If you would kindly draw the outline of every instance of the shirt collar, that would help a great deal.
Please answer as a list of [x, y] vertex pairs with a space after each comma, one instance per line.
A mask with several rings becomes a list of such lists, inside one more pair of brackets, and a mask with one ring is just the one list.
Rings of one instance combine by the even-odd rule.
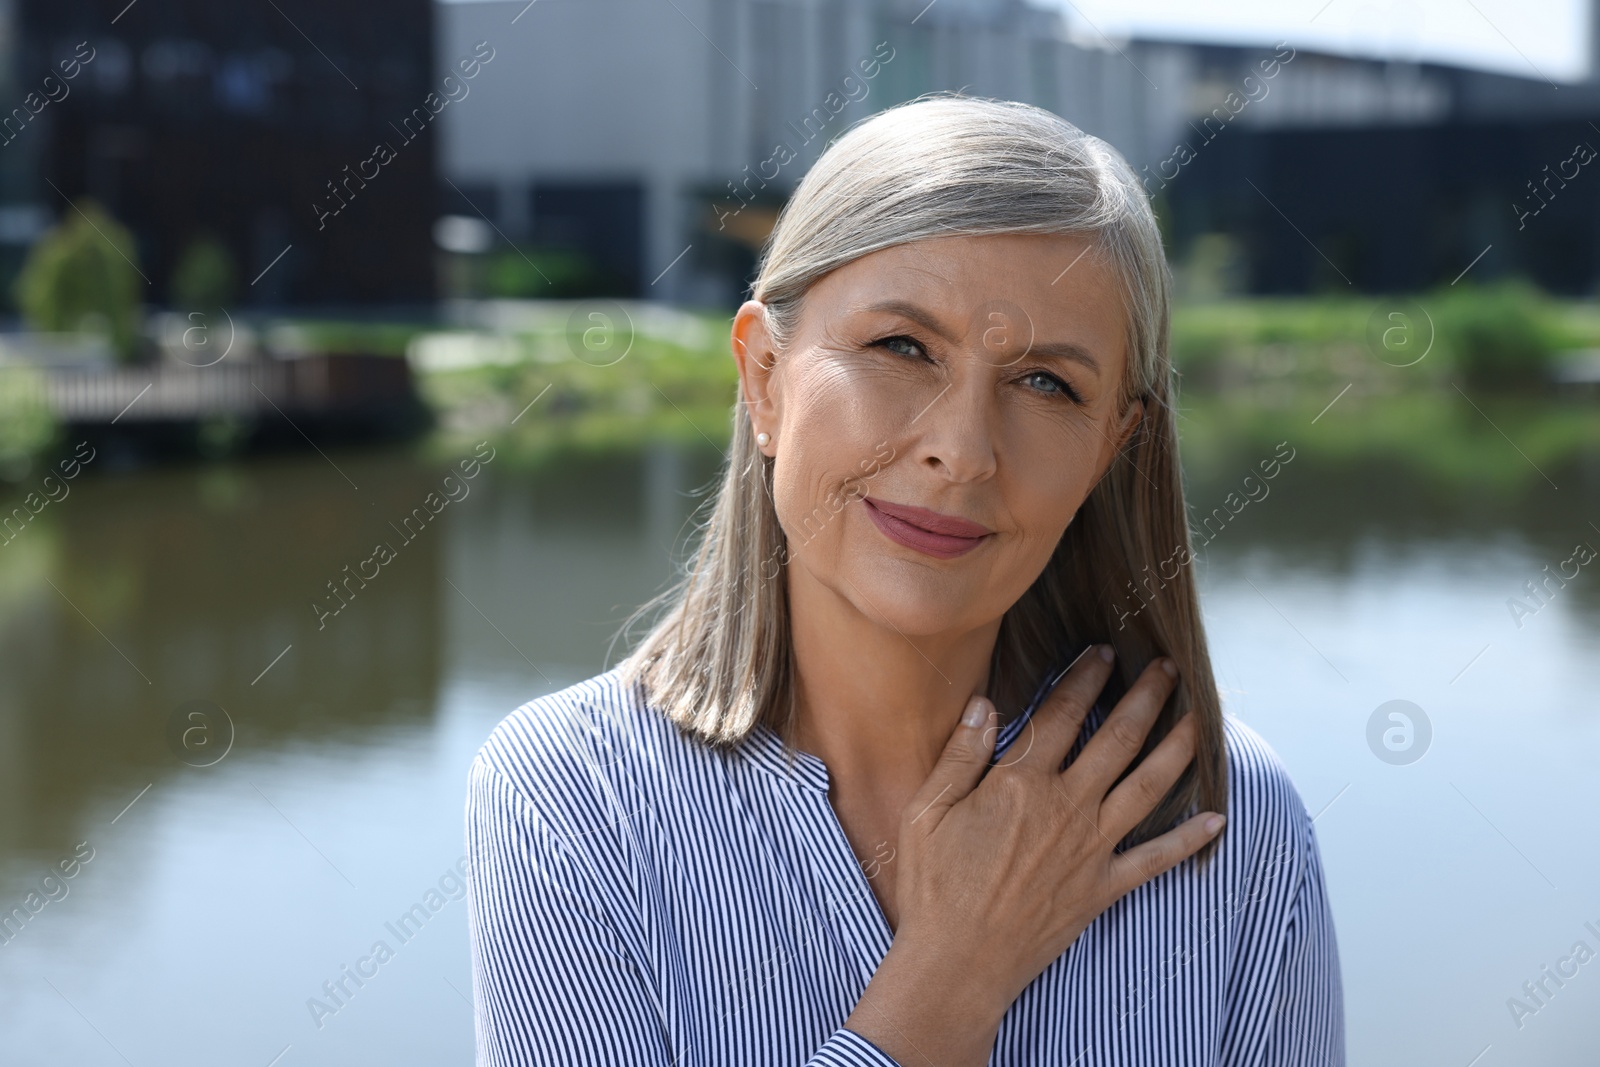
[[[1075, 656], [1060, 663], [1047, 673], [1046, 679], [1037, 689], [1022, 713], [1002, 728], [996, 742], [995, 751], [989, 762], [992, 766], [1001, 762], [1004, 755], [1026, 727], [1037, 710], [1079, 657]], [[1105, 718], [1106, 713], [1102, 703], [1098, 699], [1086, 714], [1077, 738], [1065, 758], [1067, 763], [1074, 759]]]
[[818, 756], [802, 750], [789, 748], [777, 732], [764, 723], [758, 722], [740, 744], [741, 751], [757, 766], [787, 782], [825, 793], [829, 787], [829, 775], [825, 764]]
[[[775, 730], [759, 721], [740, 743], [740, 749], [748, 759], [763, 770], [793, 785], [797, 785], [826, 794], [830, 783], [829, 772], [824, 762], [814, 754], [789, 747]], [[1001, 727], [990, 762], [991, 766], [999, 762], [1076, 658], [1051, 670], [1020, 715]], [[1092, 734], [1105, 716], [1098, 701], [1087, 714], [1078, 739], [1068, 757], [1073, 759], [1086, 741], [1086, 734]]]

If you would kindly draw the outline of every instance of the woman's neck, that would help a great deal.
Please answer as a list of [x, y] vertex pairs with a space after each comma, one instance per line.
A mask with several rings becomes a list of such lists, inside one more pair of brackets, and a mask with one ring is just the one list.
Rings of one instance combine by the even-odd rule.
[[797, 675], [795, 746], [824, 760], [837, 792], [886, 805], [908, 798], [928, 778], [972, 694], [985, 692], [999, 619], [975, 631], [909, 635], [869, 618], [852, 603], [814, 580], [802, 566], [787, 570], [790, 627]]

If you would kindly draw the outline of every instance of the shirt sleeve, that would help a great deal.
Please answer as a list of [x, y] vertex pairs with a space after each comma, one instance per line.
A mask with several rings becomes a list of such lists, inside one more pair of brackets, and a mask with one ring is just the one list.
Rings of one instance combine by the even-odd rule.
[[1253, 1062], [1278, 1067], [1344, 1067], [1346, 1061], [1341, 973], [1335, 932], [1324, 879], [1320, 853], [1309, 817], [1300, 809], [1303, 858], [1302, 874], [1290, 905], [1276, 968], [1276, 988], [1262, 1054]]
[[[506, 776], [479, 757], [470, 774], [466, 812], [469, 906], [477, 1067], [530, 1067], [543, 1064], [672, 1067], [701, 1062], [673, 1046], [661, 999], [635, 948], [643, 939], [625, 934], [577, 850], [550, 827]], [[899, 1067], [898, 1063], [864, 1037], [840, 1026], [806, 1062], [806, 1067]], [[768, 1050], [750, 1049], [751, 1063]]]

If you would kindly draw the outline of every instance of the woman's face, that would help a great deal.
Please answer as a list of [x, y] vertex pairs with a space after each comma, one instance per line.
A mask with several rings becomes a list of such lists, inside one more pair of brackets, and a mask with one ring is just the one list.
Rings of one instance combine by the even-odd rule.
[[[1126, 318], [1114, 270], [1080, 236], [988, 235], [930, 239], [880, 250], [837, 269], [811, 285], [787, 351], [775, 353], [757, 302], [745, 302], [733, 322], [733, 346], [754, 431], [771, 435], [761, 450], [774, 458], [774, 505], [788, 539], [790, 579], [815, 580], [867, 616], [909, 635], [968, 631], [996, 621], [1036, 580], [1080, 506], [1135, 426], [1143, 406], [1116, 411], [1118, 386], [1124, 374]], [[926, 509], [954, 519], [954, 529], [930, 534], [926, 513], [889, 513], [902, 508]]]

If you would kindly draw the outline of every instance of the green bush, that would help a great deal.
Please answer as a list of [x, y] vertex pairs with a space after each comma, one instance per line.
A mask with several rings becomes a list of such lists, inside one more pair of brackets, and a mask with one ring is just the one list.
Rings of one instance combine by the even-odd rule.
[[170, 297], [174, 306], [181, 309], [208, 311], [229, 304], [234, 298], [237, 285], [237, 272], [234, 259], [227, 246], [214, 235], [205, 232], [186, 245], [173, 272], [169, 288]]
[[1548, 381], [1557, 344], [1555, 314], [1548, 300], [1534, 287], [1520, 280], [1448, 290], [1424, 301], [1434, 318], [1441, 348], [1464, 380], [1473, 385], [1507, 388], [1537, 388]]
[[32, 328], [45, 331], [79, 331], [103, 333], [122, 360], [131, 360], [137, 353], [142, 278], [136, 265], [137, 249], [133, 236], [93, 200], [79, 200], [60, 223], [44, 234], [31, 248], [16, 282], [15, 297], [25, 319]]
[[11, 480], [25, 476], [35, 457], [51, 445], [57, 438], [60, 429], [57, 417], [44, 399], [44, 381], [41, 372], [29, 367], [2, 367], [0, 371], [0, 480]]
[[380, 355], [405, 356], [409, 342], [428, 328], [424, 325], [402, 322], [369, 322], [307, 319], [294, 320], [290, 323], [310, 350], [318, 352], [347, 352]]
[[1215, 300], [1245, 293], [1248, 282], [1249, 264], [1243, 245], [1237, 238], [1225, 233], [1208, 233], [1195, 236], [1183, 260], [1175, 269], [1177, 290], [1185, 301]]
[[602, 295], [615, 290], [614, 281], [582, 254], [564, 250], [508, 247], [491, 254], [486, 265], [485, 286], [488, 295], [493, 297], [563, 299]]

